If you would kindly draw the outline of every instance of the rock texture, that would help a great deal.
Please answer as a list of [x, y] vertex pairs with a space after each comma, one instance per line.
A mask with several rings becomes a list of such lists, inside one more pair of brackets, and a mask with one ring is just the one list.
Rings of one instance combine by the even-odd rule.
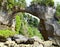
[[41, 43], [37, 42], [34, 42], [34, 44], [18, 44], [14, 42], [16, 41], [5, 41], [7, 42], [2, 43], [4, 42], [0, 42], [0, 47], [53, 47], [52, 42], [53, 41], [49, 41], [39, 42]]
[[[5, 42], [0, 42], [0, 47], [55, 47], [53, 44], [52, 46], [53, 42], [53, 41], [48, 40], [48, 41], [41, 40], [38, 36], [33, 36], [35, 37], [28, 38], [22, 35], [16, 35], [15, 34], [14, 39], [13, 41], [12, 38], [7, 38], [7, 41]], [[15, 39], [19, 40], [17, 41], [17, 43]], [[57, 47], [58, 46], [56, 46], [56, 47]]]

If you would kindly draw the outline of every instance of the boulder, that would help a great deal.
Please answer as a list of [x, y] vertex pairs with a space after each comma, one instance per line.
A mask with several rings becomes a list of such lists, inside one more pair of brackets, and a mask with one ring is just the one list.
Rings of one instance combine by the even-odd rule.
[[37, 36], [30, 37], [35, 40], [33, 41], [41, 42], [45, 41], [41, 39]]
[[40, 42], [45, 46], [43, 47], [48, 47], [52, 46], [52, 41], [43, 41], [45, 42]]
[[7, 41], [11, 41], [13, 40], [9, 37], [8, 39], [7, 37]]
[[13, 40], [17, 43], [20, 43], [25, 42], [29, 39], [28, 38], [22, 35], [14, 35], [12, 39]]
[[4, 47], [4, 43], [0, 42], [0, 47]]
[[34, 42], [33, 47], [44, 47], [44, 45], [37, 43], [39, 42]]
[[6, 40], [5, 45], [9, 47], [14, 47], [14, 45], [16, 45], [15, 41], [7, 41]]

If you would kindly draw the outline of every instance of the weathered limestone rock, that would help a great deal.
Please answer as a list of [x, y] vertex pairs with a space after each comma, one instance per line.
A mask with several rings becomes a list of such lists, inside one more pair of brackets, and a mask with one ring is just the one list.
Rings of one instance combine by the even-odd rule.
[[5, 44], [6, 45], [9, 47], [14, 47], [14, 45], [16, 45], [15, 41], [6, 41]]
[[39, 42], [43, 42], [45, 40], [40, 39], [38, 36], [34, 36], [31, 38], [35, 40], [33, 41]]
[[[10, 28], [9, 25], [9, 21], [11, 18], [10, 19], [10, 15], [7, 11], [5, 12], [4, 12], [2, 7], [1, 6], [0, 13], [0, 28], [1, 26], [0, 30], [10, 29], [8, 28]], [[10, 22], [11, 24], [12, 22], [11, 27], [11, 29], [9, 30], [15, 31], [15, 20], [13, 18]]]
[[4, 25], [0, 25], [0, 30], [5, 30], [10, 29], [8, 26]]
[[8, 41], [12, 41], [12, 39], [10, 38], [5, 39]]
[[48, 7], [47, 10], [46, 14], [45, 12], [46, 22], [45, 20], [46, 28], [47, 32], [48, 30], [49, 39], [52, 39], [53, 40], [54, 38], [55, 42], [56, 43], [59, 45], [60, 45], [60, 24], [56, 22], [58, 21], [56, 19], [54, 16], [55, 16], [56, 9], [52, 8], [53, 7]]
[[[28, 40], [25, 43], [21, 43], [19, 42], [19, 43], [15, 43], [15, 41], [13, 41], [9, 37], [8, 40], [6, 42], [0, 42], [0, 45], [1, 47], [56, 47], [52, 45], [53, 44], [53, 41], [50, 41], [48, 40], [48, 41], [41, 40], [39, 37], [35, 36], [31, 38], [28, 38]], [[31, 43], [31, 42], [34, 42], [34, 43]], [[24, 38], [24, 37], [22, 39]], [[23, 35], [22, 35], [23, 36]], [[16, 39], [16, 38], [15, 38]], [[20, 41], [21, 41], [21, 40]], [[56, 46], [57, 47], [57, 46]]]
[[8, 24], [9, 20], [8, 22], [8, 17], [7, 13], [3, 12], [1, 8], [0, 13], [0, 23], [7, 24]]
[[0, 42], [0, 47], [6, 47], [8, 46], [4, 45], [4, 42]]
[[15, 31], [16, 20], [14, 18], [12, 21], [11, 30], [14, 31]]
[[42, 44], [37, 43], [39, 42], [34, 42], [33, 47], [44, 47], [44, 45]]
[[15, 40], [16, 43], [26, 42], [28, 39], [28, 38], [22, 35], [14, 35], [12, 39]]
[[[50, 30], [46, 28], [46, 24], [45, 23], [50, 24], [51, 26], [54, 26], [52, 28], [54, 27], [54, 31], [56, 36], [60, 36], [60, 27], [58, 27], [59, 26], [59, 24], [57, 24], [57, 22], [55, 21], [55, 19], [54, 19], [54, 14], [55, 12], [54, 12], [55, 10], [53, 11], [53, 8], [52, 7], [41, 6], [39, 4], [35, 4], [30, 6], [29, 9], [27, 8], [26, 10], [28, 9], [28, 11], [31, 11], [29, 13], [32, 12], [31, 14], [32, 14], [38, 17], [38, 18], [40, 18], [40, 19], [42, 22], [41, 22], [42, 28], [41, 28], [42, 30], [41, 31], [44, 36], [44, 37], [48, 39], [49, 36], [48, 36], [47, 31], [49, 32], [48, 30]], [[7, 14], [8, 14], [2, 11], [4, 9], [2, 8], [2, 10], [0, 11], [0, 23], [3, 23], [3, 24], [8, 24], [9, 21], [8, 21], [8, 19], [11, 19], [12, 17], [9, 18]], [[21, 43], [19, 42], [20, 40], [21, 39], [21, 41], [26, 41], [26, 40], [24, 40], [24, 39], [27, 39], [25, 38], [22, 40], [22, 38], [20, 38], [20, 36], [18, 37], [18, 40], [19, 40], [18, 43]], [[15, 27], [12, 27], [12, 31]], [[19, 9], [17, 9], [17, 13]], [[60, 42], [58, 41], [58, 45]], [[60, 40], [56, 38], [57, 40]], [[45, 12], [47, 13], [45, 14]], [[46, 18], [45, 16], [47, 16]], [[53, 32], [51, 34], [53, 34]], [[20, 11], [20, 12], [22, 12]], [[11, 22], [11, 20], [10, 21]], [[46, 20], [48, 20], [46, 21]], [[53, 29], [52, 30], [53, 31]], [[15, 40], [16, 40], [17, 38]], [[47, 10], [46, 10], [47, 9]], [[7, 16], [7, 17], [6, 17]], [[48, 26], [49, 27], [49, 26]], [[5, 27], [4, 27], [5, 28]], [[46, 30], [47, 29], [47, 30]], [[51, 31], [50, 31], [51, 32]], [[51, 35], [52, 36], [52, 35]]]
[[41, 43], [45, 44], [44, 45], [44, 47], [50, 47], [52, 45], [52, 41], [45, 41]]
[[4, 47], [4, 43], [0, 42], [0, 47]]

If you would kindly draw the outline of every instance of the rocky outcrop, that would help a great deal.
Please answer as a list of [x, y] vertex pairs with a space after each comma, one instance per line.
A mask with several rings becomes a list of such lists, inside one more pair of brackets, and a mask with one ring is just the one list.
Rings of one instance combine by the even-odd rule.
[[[7, 38], [7, 41], [3, 42], [0, 42], [0, 47], [54, 47], [56, 46], [52, 45], [53, 43], [54, 42], [49, 40], [47, 41], [42, 40], [37, 36], [36, 36], [29, 38], [22, 35], [15, 35], [13, 38], [15, 39], [11, 40], [13, 39], [11, 38]], [[14, 40], [17, 39], [19, 41]]]
[[[47, 38], [46, 40], [48, 40], [48, 38], [49, 37], [47, 33], [47, 31], [45, 26], [46, 26], [45, 23], [46, 21], [45, 21], [47, 19], [47, 22], [50, 19], [54, 18], [54, 13], [53, 13], [53, 9], [49, 7], [49, 8], [47, 9], [46, 6], [40, 6], [39, 4], [33, 4], [33, 5], [31, 5], [30, 7], [27, 7], [26, 11], [25, 11], [25, 9], [21, 10], [20, 8], [16, 7], [15, 9], [13, 7], [14, 10], [12, 14], [8, 15], [8, 12], [6, 12], [6, 10], [4, 10], [4, 7], [5, 5], [1, 8], [1, 10], [0, 10], [0, 23], [2, 23], [7, 25], [8, 23], [11, 25], [12, 25], [12, 20], [13, 20], [14, 14], [18, 13], [18, 12], [27, 12], [32, 14], [36, 16], [40, 19], [41, 22], [40, 25], [38, 26], [43, 25], [41, 26], [41, 30], [40, 31], [41, 31], [41, 33], [43, 35], [44, 38]], [[35, 40], [30, 38], [29, 39], [25, 40], [25, 38], [24, 38], [23, 39], [21, 38], [21, 39], [19, 38], [18, 39], [16, 38], [16, 39], [14, 39], [14, 41], [21, 43], [21, 40], [23, 42], [26, 41], [26, 43], [29, 41], [29, 42], [31, 42], [31, 40], [33, 40], [33, 42], [35, 42]], [[55, 36], [60, 35], [59, 33], [60, 33], [60, 28], [58, 28], [57, 24], [56, 24], [56, 22], [53, 23], [53, 27], [55, 26], [54, 30], [56, 32], [57, 35]], [[50, 13], [48, 13], [46, 11], [48, 10], [48, 12], [50, 12]], [[45, 15], [45, 11], [47, 14]], [[45, 18], [45, 16], [48, 16]], [[52, 9], [52, 11], [50, 11]], [[4, 12], [2, 10], [4, 10]], [[47, 24], [49, 23], [51, 25], [49, 22]], [[57, 25], [55, 26], [55, 24]], [[37, 42], [39, 42], [38, 40]], [[8, 16], [6, 17], [6, 16]], [[6, 28], [4, 27], [4, 28]], [[54, 33], [52, 32], [52, 33]], [[16, 8], [17, 8], [17, 9]], [[46, 9], [47, 9], [47, 10]], [[49, 10], [48, 9], [49, 9]], [[13, 27], [12, 27], [13, 28]], [[12, 30], [13, 30], [13, 29]], [[49, 31], [48, 31], [49, 32]], [[57, 38], [56, 38], [57, 39]], [[18, 40], [19, 40], [19, 41]]]
[[[53, 41], [46, 41], [40, 42], [34, 41], [34, 44], [18, 44], [14, 42], [16, 41], [5, 41], [7, 42], [2, 43], [4, 42], [0, 42], [0, 47], [53, 47], [52, 42]], [[42, 41], [42, 40], [41, 39], [41, 41]]]

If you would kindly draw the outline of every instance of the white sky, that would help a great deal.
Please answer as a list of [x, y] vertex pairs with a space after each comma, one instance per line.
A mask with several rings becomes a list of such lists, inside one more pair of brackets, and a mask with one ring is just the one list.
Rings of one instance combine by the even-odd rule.
[[29, 6], [31, 1], [33, 0], [26, 0], [27, 4], [27, 6]]
[[56, 2], [60, 2], [60, 0], [53, 0]]
[[55, 4], [55, 7], [58, 2], [60, 5], [60, 0], [54, 0]]
[[[33, 0], [26, 0], [27, 4], [27, 6], [29, 6], [31, 1]], [[54, 0], [56, 6], [57, 2], [59, 2], [60, 4], [60, 0]]]

